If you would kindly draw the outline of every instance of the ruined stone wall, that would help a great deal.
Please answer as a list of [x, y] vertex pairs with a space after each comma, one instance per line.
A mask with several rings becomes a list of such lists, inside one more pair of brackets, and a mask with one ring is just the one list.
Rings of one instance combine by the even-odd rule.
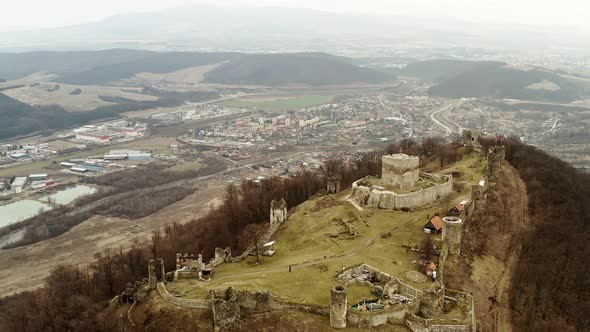
[[[329, 310], [328, 306], [324, 306], [305, 304], [294, 303], [284, 299], [277, 297], [266, 291], [253, 291], [232, 289], [232, 299], [239, 304], [240, 308], [253, 312], [266, 312], [272, 310], [295, 310], [317, 314], [324, 315], [329, 315]], [[209, 295], [210, 299], [219, 298], [223, 298], [227, 292], [227, 288], [218, 288], [210, 290]]]
[[413, 332], [473, 332], [473, 328], [472, 324], [461, 323], [453, 324], [438, 324], [431, 319], [427, 319], [419, 317], [409, 312], [406, 316], [405, 323], [408, 328]]
[[109, 308], [114, 308], [118, 306], [120, 302], [119, 295], [118, 295], [109, 301]]
[[278, 202], [274, 200], [271, 202], [270, 209], [270, 223], [271, 225], [276, 224], [280, 224], [286, 221], [288, 212], [287, 205], [284, 199], [279, 200]]
[[439, 280], [433, 283], [431, 287], [422, 293], [420, 297], [420, 306], [419, 311], [421, 316], [427, 318], [435, 318], [440, 316], [443, 314], [444, 302], [444, 297], [445, 291], [444, 287]]
[[340, 185], [340, 179], [335, 177], [328, 177], [327, 182], [327, 192], [330, 193], [336, 193], [340, 192], [341, 188]]
[[127, 319], [130, 325], [130, 326], [135, 327], [136, 325], [133, 320], [132, 316], [133, 310], [134, 310], [137, 303], [136, 300], [130, 307], [127, 312]]
[[392, 324], [400, 325], [404, 324], [406, 315], [410, 309], [408, 305], [402, 305], [386, 310], [374, 312], [362, 312], [354, 310], [349, 310], [347, 317], [347, 327], [366, 328], [370, 328], [375, 327], [389, 323]]
[[[453, 191], [452, 179], [452, 175], [445, 175], [443, 179], [447, 180], [441, 184], [436, 184], [428, 188], [421, 189], [414, 192], [403, 194], [397, 194], [391, 191], [373, 189], [370, 193], [367, 201], [367, 205], [376, 208], [391, 210], [395, 210], [403, 208], [413, 208], [427, 205], [431, 203], [451, 195]], [[357, 183], [358, 190], [360, 186]]]
[[211, 308], [211, 304], [209, 300], [186, 299], [175, 297], [168, 292], [163, 282], [158, 282], [157, 289], [158, 293], [163, 300], [172, 304], [183, 307], [188, 308], [208, 309]]

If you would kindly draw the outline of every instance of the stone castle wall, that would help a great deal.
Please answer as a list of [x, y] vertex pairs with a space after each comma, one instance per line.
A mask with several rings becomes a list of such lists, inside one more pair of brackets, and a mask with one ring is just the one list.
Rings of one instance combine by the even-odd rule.
[[[365, 178], [358, 180], [353, 183], [353, 194], [365, 193], [369, 194], [366, 204], [370, 207], [391, 210], [398, 210], [404, 208], [414, 208], [427, 205], [433, 202], [451, 195], [453, 191], [452, 179], [452, 175], [441, 176], [445, 181], [444, 183], [436, 184], [430, 187], [404, 194], [398, 194], [392, 191], [373, 189], [360, 185]], [[424, 177], [431, 177], [435, 182], [439, 180], [438, 176], [429, 175], [425, 173], [420, 174]]]
[[474, 332], [473, 327], [469, 324], [439, 324], [433, 323], [432, 319], [426, 319], [422, 318], [410, 313], [406, 316], [405, 323], [408, 328], [413, 332]]
[[394, 308], [386, 310], [374, 312], [362, 312], [353, 310], [349, 310], [347, 317], [347, 327], [368, 328], [375, 327], [389, 323], [391, 324], [400, 325], [404, 324], [406, 315], [409, 311], [409, 307], [406, 305], [401, 305]]
[[211, 308], [211, 303], [209, 300], [187, 299], [179, 298], [174, 296], [169, 293], [165, 286], [163, 282], [159, 282], [157, 285], [157, 289], [158, 293], [163, 300], [172, 304], [182, 307], [188, 308], [209, 309]]

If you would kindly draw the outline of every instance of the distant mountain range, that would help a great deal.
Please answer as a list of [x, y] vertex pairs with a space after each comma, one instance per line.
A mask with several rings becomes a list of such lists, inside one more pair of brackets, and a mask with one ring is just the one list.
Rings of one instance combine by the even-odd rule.
[[263, 7], [198, 5], [153, 12], [121, 14], [95, 22], [60, 28], [0, 33], [0, 51], [75, 50], [121, 48], [145, 49], [164, 51], [290, 51], [318, 51], [331, 53], [354, 49], [362, 52], [368, 49], [381, 50], [402, 45], [449, 47], [485, 48], [518, 48], [536, 47], [547, 48], [574, 47], [581, 49], [590, 47], [590, 37], [588, 32], [556, 27], [534, 27], [519, 25], [494, 25], [460, 21], [358, 13], [335, 13], [304, 9]]
[[489, 97], [501, 99], [506, 98], [513, 99], [568, 102], [576, 99], [584, 94], [588, 94], [588, 90], [552, 71], [537, 67], [515, 67], [501, 62], [479, 61], [432, 60], [413, 63], [408, 65], [401, 71], [401, 75], [416, 77], [434, 83], [429, 91], [431, 95], [453, 98], [470, 97]]
[[218, 66], [205, 74], [203, 82], [229, 84], [258, 85], [268, 85], [272, 86], [293, 84], [314, 85], [332, 85], [356, 83], [379, 83], [394, 80], [393, 72], [362, 67], [356, 64], [357, 60], [322, 53], [256, 54], [208, 52], [156, 52], [121, 49], [99, 51], [7, 53], [0, 54], [0, 78], [15, 79], [39, 72], [55, 75], [55, 82], [82, 85], [105, 85], [131, 78], [135, 75], [143, 72], [156, 73], [167, 73], [190, 67], [218, 64]]

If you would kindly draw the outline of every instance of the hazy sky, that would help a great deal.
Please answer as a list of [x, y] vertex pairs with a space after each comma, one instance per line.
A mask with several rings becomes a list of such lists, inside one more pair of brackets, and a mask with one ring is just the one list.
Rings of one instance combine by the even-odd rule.
[[276, 6], [318, 9], [328, 11], [386, 13], [425, 18], [435, 17], [444, 18], [457, 18], [462, 20], [494, 23], [510, 23], [556, 25], [572, 25], [590, 28], [590, 0], [240, 0], [36, 0], [0, 0], [0, 31], [63, 26], [83, 23], [122, 13], [138, 11], [151, 11], [192, 4], [213, 4], [255, 6]]

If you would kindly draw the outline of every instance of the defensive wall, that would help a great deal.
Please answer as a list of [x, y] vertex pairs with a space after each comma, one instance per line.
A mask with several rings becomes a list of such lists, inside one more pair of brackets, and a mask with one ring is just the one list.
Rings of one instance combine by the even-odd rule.
[[157, 291], [161, 298], [165, 301], [172, 304], [182, 307], [188, 308], [209, 309], [211, 305], [209, 300], [187, 299], [176, 297], [169, 293], [165, 286], [164, 282], [158, 282], [157, 287]]
[[[396, 193], [392, 191], [386, 190], [382, 187], [371, 187], [363, 185], [371, 176], [363, 178], [354, 182], [352, 186], [352, 192], [353, 196], [360, 195], [367, 195], [365, 204], [371, 207], [375, 208], [391, 210], [398, 210], [404, 208], [415, 208], [427, 205], [431, 203], [451, 195], [453, 191], [452, 175], [436, 175], [425, 173], [420, 173], [421, 177], [432, 180], [434, 184], [432, 186], [414, 191], [409, 193]], [[437, 183], [441, 181], [445, 181], [442, 183]]]

